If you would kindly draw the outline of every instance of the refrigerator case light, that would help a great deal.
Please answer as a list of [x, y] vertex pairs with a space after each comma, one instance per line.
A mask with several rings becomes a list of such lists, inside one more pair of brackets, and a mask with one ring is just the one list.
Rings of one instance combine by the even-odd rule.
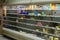
[[6, 6], [4, 6], [3, 10], [4, 8], [4, 16], [6, 16]]

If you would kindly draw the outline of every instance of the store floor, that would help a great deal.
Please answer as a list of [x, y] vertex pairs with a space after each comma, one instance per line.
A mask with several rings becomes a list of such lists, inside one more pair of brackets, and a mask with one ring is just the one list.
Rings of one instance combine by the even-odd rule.
[[0, 36], [0, 40], [10, 40], [2, 36]]

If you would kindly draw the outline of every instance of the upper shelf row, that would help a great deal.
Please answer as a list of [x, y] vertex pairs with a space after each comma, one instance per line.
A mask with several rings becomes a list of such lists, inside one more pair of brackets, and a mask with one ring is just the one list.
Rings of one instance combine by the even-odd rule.
[[60, 10], [60, 4], [55, 4], [49, 3], [51, 4], [47, 4], [39, 5], [41, 4], [36, 4], [24, 5], [20, 5], [8, 6], [4, 6], [3, 9], [6, 10]]
[[60, 3], [60, 0], [8, 0], [8, 5], [11, 4], [9, 5], [18, 4], [28, 4], [32, 3], [35, 4], [36, 2], [36, 4], [40, 3], [41, 4], [52, 3]]

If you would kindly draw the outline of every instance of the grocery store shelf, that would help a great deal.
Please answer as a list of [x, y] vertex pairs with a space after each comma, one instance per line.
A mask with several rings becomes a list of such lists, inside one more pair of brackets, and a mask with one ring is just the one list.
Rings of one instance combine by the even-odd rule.
[[[38, 16], [49, 17], [60, 17], [60, 16], [52, 15], [40, 15]], [[31, 14], [30, 16], [32, 16]], [[33, 14], [33, 16], [34, 16], [34, 15]]]
[[18, 13], [7, 13], [7, 14], [18, 15]]
[[[39, 31], [38, 33], [40, 33], [52, 36], [59, 37], [60, 37], [60, 36], [56, 36], [56, 35], [43, 32]], [[22, 28], [20, 29], [31, 31], [36, 32], [38, 31], [34, 30], [22, 27], [17, 27], [18, 28]], [[10, 25], [12, 26], [14, 25]], [[15, 27], [17, 26], [14, 26]]]
[[35, 3], [38, 4], [36, 3], [40, 4], [38, 3], [43, 4], [54, 3], [59, 3], [60, 1], [60, 0], [36, 0], [38, 1], [34, 0], [31, 2], [35, 4]]
[[[60, 17], [60, 16], [57, 15], [39, 15], [39, 16], [43, 16], [43, 17]], [[28, 15], [28, 14], [26, 16], [35, 16], [35, 15]], [[23, 15], [24, 16], [25, 14], [18, 14], [18, 15]], [[37, 15], [38, 16], [38, 15]]]
[[58, 23], [60, 23], [60, 22], [56, 21], [52, 21], [46, 20], [35, 20], [33, 21], [38, 21], [47, 22]]
[[[35, 15], [28, 15], [29, 14], [7, 13], [8, 14], [20, 15], [20, 16], [23, 15], [24, 16], [26, 15], [26, 16], [35, 16]], [[60, 17], [60, 16], [57, 15], [39, 15], [39, 16], [43, 16], [43, 17]], [[38, 16], [38, 15], [37, 15]]]
[[[60, 23], [60, 22], [54, 21], [42, 20], [34, 20], [32, 21], [37, 21], [48, 22], [56, 23]], [[4, 21], [8, 21], [12, 22], [21, 23], [19, 22], [8, 20], [2, 20]], [[33, 19], [29, 19], [27, 20], [31, 20]], [[27, 22], [27, 24], [28, 24], [28, 23]], [[32, 25], [32, 24], [31, 23], [31, 25]]]
[[5, 21], [17, 23], [16, 21], [6, 20], [2, 20]]
[[30, 0], [12, 0], [14, 1], [10, 0], [9, 0], [7, 5], [11, 5], [20, 4], [29, 4], [30, 2]]
[[2, 13], [2, 15], [3, 19], [1, 19], [3, 23], [2, 25], [3, 27], [3, 34], [13, 38], [17, 40], [53, 40], [51, 39], [56, 40], [60, 40], [60, 30], [59, 25], [60, 27], [60, 20], [59, 22], [60, 18], [59, 20], [60, 16], [60, 13], [59, 15], [60, 11], [56, 11], [59, 10], [60, 10], [60, 0], [8, 0], [7, 3], [8, 1], [7, 6], [6, 4], [3, 8], [3, 12], [4, 10], [6, 11]]
[[2, 16], [5, 18], [17, 18], [19, 17], [15, 17], [7, 16]]
[[8, 5], [12, 5], [16, 4], [14, 5], [23, 4], [27, 4], [25, 5], [30, 4], [30, 2], [33, 4], [37, 3], [35, 4], [39, 3], [42, 4], [46, 3], [44, 4], [49, 3], [60, 3], [60, 0], [36, 0], [38, 1], [34, 0], [12, 0], [14, 1], [10, 0], [8, 1]]
[[[18, 37], [20, 40], [19, 36], [21, 37], [23, 37], [23, 39], [26, 38], [32, 40], [46, 40], [36, 36], [34, 36], [31, 34], [30, 33], [30, 37], [28, 33], [27, 34], [20, 32], [15, 31], [7, 28], [3, 28], [3, 31], [7, 33], [7, 31], [9, 35], [9, 33], [12, 34], [11, 37], [13, 34], [17, 36], [18, 35], [19, 35]], [[17, 38], [16, 36], [15, 40]], [[32, 39], [32, 37], [33, 37], [33, 38]]]
[[[30, 19], [24, 19], [27, 20], [38, 21], [45, 22], [49, 22], [56, 23], [60, 23], [60, 22], [56, 21], [52, 21], [46, 20], [38, 20], [34, 19], [36, 20]], [[20, 19], [20, 18], [19, 17], [19, 19]]]
[[[27, 20], [38, 21], [45, 22], [49, 22], [56, 23], [60, 23], [60, 22], [56, 21], [52, 21], [46, 20], [38, 20], [28, 19], [24, 19]], [[3, 20], [5, 21], [9, 21], [11, 20]], [[19, 19], [20, 19], [20, 18], [19, 17]], [[13, 21], [11, 21], [11, 22], [12, 22]]]
[[[48, 26], [40, 26], [40, 28], [44, 28], [55, 29], [53, 30], [57, 29], [55, 30], [60, 30], [59, 28], [56, 28]], [[30, 26], [34, 26], [38, 27], [38, 25], [34, 24], [26, 23], [18, 22], [21, 24], [29, 25]], [[8, 25], [10, 24], [5, 24], [5, 23], [3, 24]], [[10, 26], [12, 26], [11, 24]], [[14, 26], [14, 25], [13, 24], [13, 26]]]
[[[34, 26], [38, 26], [36, 24], [32, 24], [20, 22], [12, 21], [8, 20], [4, 20], [2, 21], [7, 21], [17, 23], [29, 25]], [[56, 29], [53, 27], [51, 27], [41, 26], [47, 28]], [[54, 23], [56, 23], [55, 21]], [[52, 21], [51, 20], [51, 22], [52, 22]], [[60, 22], [59, 21], [59, 23], [60, 23]], [[59, 30], [59, 29], [58, 28], [58, 30]]]

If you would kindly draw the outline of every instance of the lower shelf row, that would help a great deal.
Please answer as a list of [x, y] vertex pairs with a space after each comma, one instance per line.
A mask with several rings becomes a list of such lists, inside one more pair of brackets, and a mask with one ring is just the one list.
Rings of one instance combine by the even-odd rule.
[[[28, 33], [23, 31], [18, 32], [7, 28], [3, 28], [4, 32], [5, 30], [7, 34], [7, 32], [15, 34], [20, 36], [21, 34], [21, 36], [29, 38], [33, 40], [60, 40], [60, 38], [51, 36], [50, 34], [49, 36], [47, 35], [41, 34], [43, 36], [38, 36], [35, 34]], [[40, 35], [39, 33], [36, 34]], [[44, 37], [45, 37], [45, 38], [44, 39]]]
[[[34, 30], [34, 29], [23, 27], [19, 27], [14, 25], [4, 24], [4, 27], [10, 29], [14, 30], [19, 32], [21, 30], [27, 32], [29, 32], [30, 34], [30, 32], [35, 34], [36, 33], [44, 34], [45, 35], [49, 35], [57, 37], [60, 37], [59, 35], [60, 35], [59, 31], [55, 30], [54, 29], [54, 34], [53, 34], [53, 30], [49, 29], [51, 30], [45, 28], [37, 29]], [[52, 33], [49, 33], [49, 31], [52, 32]], [[44, 31], [41, 31], [42, 30]], [[40, 34], [40, 36], [41, 36], [41, 35]]]

